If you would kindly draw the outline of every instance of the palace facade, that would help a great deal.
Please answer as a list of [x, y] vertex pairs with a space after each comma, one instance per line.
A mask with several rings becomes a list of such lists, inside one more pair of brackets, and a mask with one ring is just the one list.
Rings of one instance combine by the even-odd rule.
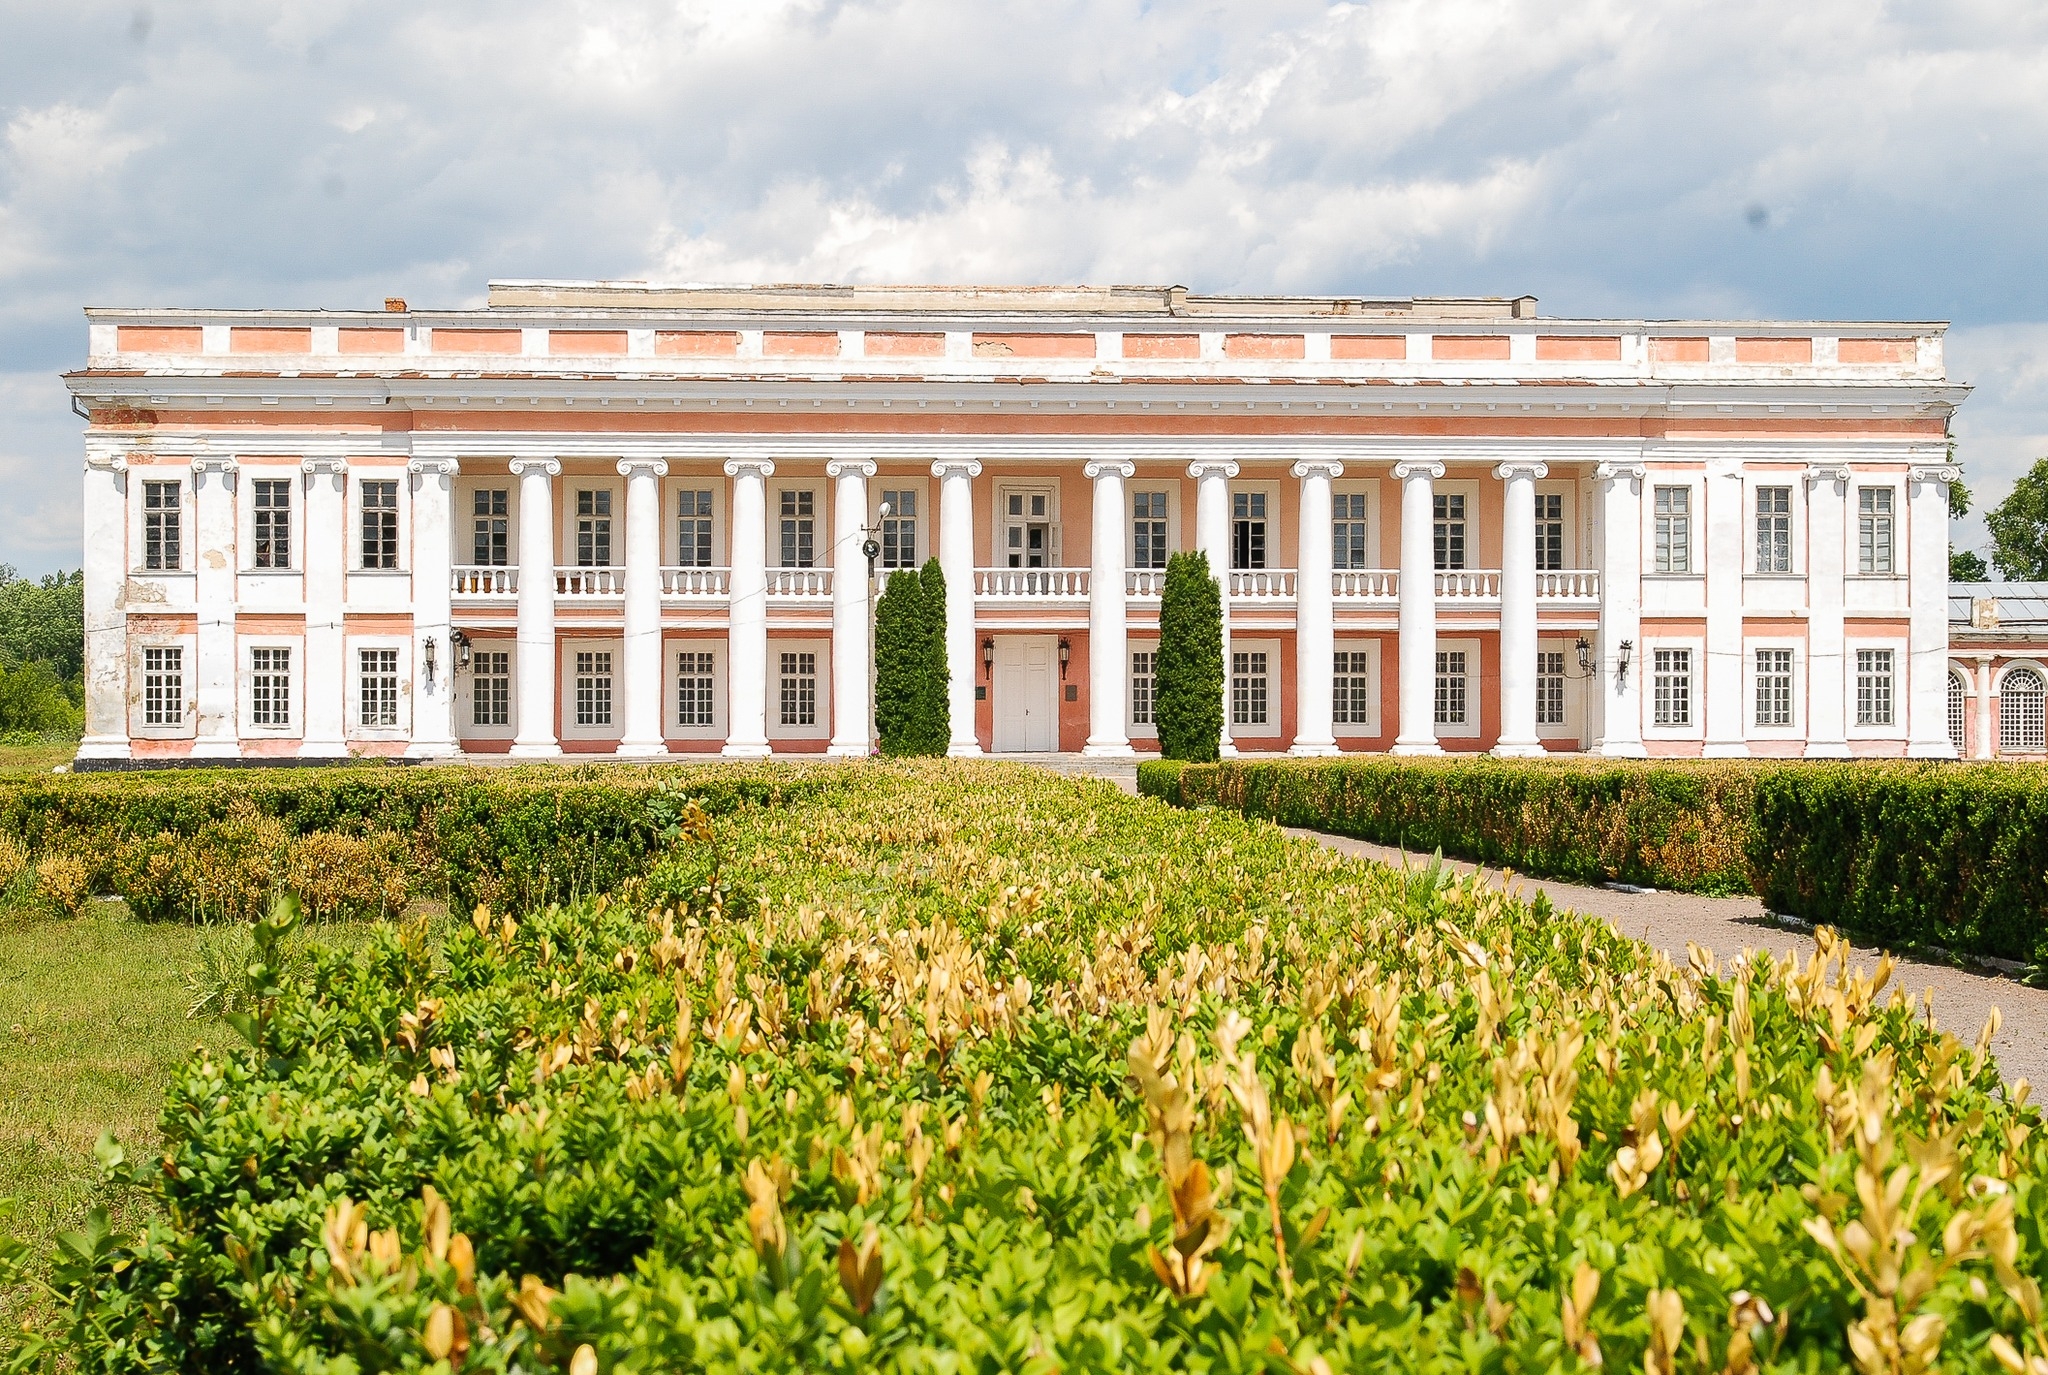
[[1153, 748], [1152, 685], [1163, 568], [1173, 550], [1203, 549], [1224, 584], [1228, 739], [1234, 751], [1948, 757], [1958, 752], [1947, 574], [1948, 419], [1966, 391], [1945, 379], [1941, 324], [1567, 320], [1537, 316], [1534, 299], [1231, 297], [1168, 288], [670, 287], [600, 282], [499, 282], [475, 310], [88, 310], [88, 365], [66, 377], [85, 431], [86, 733], [81, 762], [149, 758], [870, 752], [873, 601], [888, 572], [936, 557], [946, 573], [953, 751], [1129, 753]]

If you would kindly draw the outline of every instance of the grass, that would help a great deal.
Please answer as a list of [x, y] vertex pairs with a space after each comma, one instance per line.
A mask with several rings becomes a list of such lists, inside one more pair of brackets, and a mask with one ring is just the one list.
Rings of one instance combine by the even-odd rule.
[[57, 766], [68, 766], [77, 754], [78, 742], [73, 739], [58, 742], [14, 745], [0, 744], [0, 777], [50, 773]]

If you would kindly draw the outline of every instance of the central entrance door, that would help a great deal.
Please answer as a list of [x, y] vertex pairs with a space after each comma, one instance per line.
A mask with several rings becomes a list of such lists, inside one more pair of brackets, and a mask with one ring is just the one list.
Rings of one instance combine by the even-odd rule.
[[1050, 752], [1057, 748], [1056, 637], [1050, 636], [997, 636], [993, 674], [994, 748], [997, 753]]

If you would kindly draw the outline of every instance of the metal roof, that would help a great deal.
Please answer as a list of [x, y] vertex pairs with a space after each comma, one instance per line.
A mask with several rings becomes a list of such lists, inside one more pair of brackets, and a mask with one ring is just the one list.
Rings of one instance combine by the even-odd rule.
[[1997, 629], [2025, 625], [2048, 625], [2048, 582], [1986, 583], [1953, 583], [1949, 584], [1949, 620], [1952, 625], [1973, 625], [1973, 612], [1977, 602], [1988, 599], [1994, 603]]

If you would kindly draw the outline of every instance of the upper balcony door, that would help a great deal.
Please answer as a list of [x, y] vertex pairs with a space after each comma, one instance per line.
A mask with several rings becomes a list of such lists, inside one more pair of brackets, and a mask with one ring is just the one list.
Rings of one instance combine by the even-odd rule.
[[1004, 566], [1011, 568], [1044, 568], [1053, 566], [1054, 556], [1050, 492], [1045, 490], [1005, 489], [1000, 549]]

